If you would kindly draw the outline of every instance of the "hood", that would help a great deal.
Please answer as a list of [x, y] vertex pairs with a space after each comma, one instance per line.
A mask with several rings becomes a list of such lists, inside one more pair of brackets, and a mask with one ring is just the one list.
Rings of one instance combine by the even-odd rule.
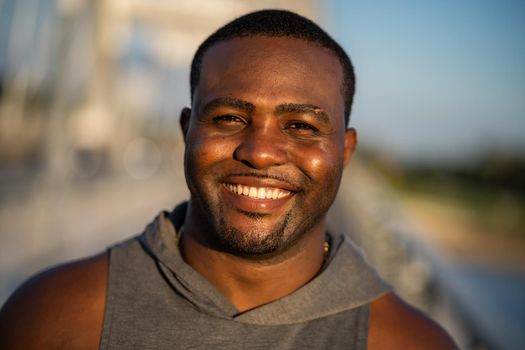
[[146, 250], [157, 259], [161, 271], [176, 293], [180, 295], [201, 312], [217, 317], [232, 320], [243, 323], [261, 325], [281, 325], [305, 322], [324, 317], [364, 305], [390, 291], [391, 287], [382, 280], [376, 272], [366, 261], [361, 251], [353, 245], [345, 235], [331, 235], [332, 247], [325, 267], [315, 278], [289, 295], [275, 301], [241, 313], [236, 308], [225, 296], [201, 275], [184, 262], [178, 248], [178, 239], [177, 232], [183, 224], [187, 203], [182, 203], [171, 213], [163, 212], [148, 226], [140, 238]]

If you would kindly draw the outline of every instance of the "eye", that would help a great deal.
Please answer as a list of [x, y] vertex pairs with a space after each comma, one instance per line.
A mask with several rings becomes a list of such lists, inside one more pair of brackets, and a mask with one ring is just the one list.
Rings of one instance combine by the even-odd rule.
[[226, 114], [225, 115], [221, 115], [213, 118], [213, 121], [217, 123], [230, 123], [241, 122], [242, 124], [242, 119], [234, 115]]
[[247, 122], [243, 117], [232, 114], [225, 114], [221, 115], [216, 115], [211, 118], [212, 123], [210, 125], [218, 131], [228, 133], [232, 132], [236, 132], [244, 129], [247, 124]]
[[217, 116], [213, 118], [213, 121], [217, 124], [229, 124], [244, 123], [244, 120], [241, 118], [237, 116], [233, 115], [220, 115], [222, 116]]
[[315, 127], [307, 123], [301, 122], [292, 122], [287, 125], [288, 129], [292, 131], [297, 133], [304, 134], [317, 133], [319, 130]]

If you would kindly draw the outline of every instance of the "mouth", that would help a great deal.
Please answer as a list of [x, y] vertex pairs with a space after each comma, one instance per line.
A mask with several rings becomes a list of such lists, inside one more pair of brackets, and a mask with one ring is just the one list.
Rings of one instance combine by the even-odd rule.
[[223, 183], [223, 186], [230, 192], [240, 196], [248, 197], [252, 199], [265, 200], [276, 200], [281, 199], [292, 196], [293, 192], [288, 190], [276, 187], [258, 187], [232, 183]]

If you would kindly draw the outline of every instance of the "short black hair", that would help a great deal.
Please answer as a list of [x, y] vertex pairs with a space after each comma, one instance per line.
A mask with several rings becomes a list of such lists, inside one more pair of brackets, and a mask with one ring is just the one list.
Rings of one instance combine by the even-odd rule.
[[234, 20], [219, 29], [205, 40], [198, 48], [192, 60], [190, 76], [190, 90], [192, 102], [196, 87], [199, 82], [203, 57], [206, 51], [216, 43], [237, 38], [258, 36], [277, 37], [290, 37], [304, 40], [328, 49], [337, 57], [343, 69], [343, 82], [342, 91], [345, 107], [345, 124], [348, 125], [355, 89], [355, 76], [353, 67], [349, 57], [340, 45], [315, 23], [308, 19], [295, 13], [285, 10], [268, 9], [249, 13]]

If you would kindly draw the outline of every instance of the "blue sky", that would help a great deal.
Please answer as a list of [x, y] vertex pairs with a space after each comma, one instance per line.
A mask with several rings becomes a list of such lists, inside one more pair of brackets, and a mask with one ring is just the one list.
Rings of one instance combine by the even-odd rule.
[[393, 1], [357, 1], [329, 0], [325, 17], [327, 29], [345, 48], [352, 58], [357, 74], [357, 93], [351, 123], [358, 129], [362, 143], [376, 146], [404, 159], [456, 160], [463, 161], [483, 152], [492, 150], [525, 153], [525, 1], [446, 0], [426, 1], [407, 0]]

